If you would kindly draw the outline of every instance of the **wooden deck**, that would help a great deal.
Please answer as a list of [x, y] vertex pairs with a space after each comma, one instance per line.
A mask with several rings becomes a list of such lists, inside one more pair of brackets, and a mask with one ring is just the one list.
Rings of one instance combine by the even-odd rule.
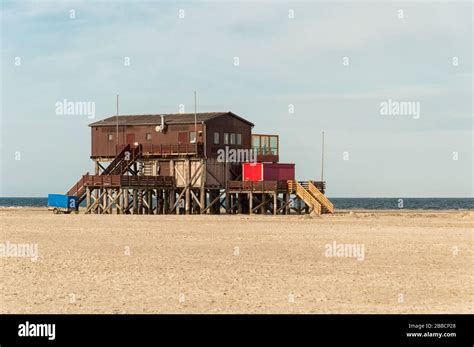
[[129, 187], [136, 188], [145, 188], [149, 187], [170, 188], [174, 188], [174, 178], [171, 176], [138, 176], [104, 175], [83, 175], [82, 182], [85, 187], [102, 188], [107, 188], [111, 187], [120, 188], [125, 188]]

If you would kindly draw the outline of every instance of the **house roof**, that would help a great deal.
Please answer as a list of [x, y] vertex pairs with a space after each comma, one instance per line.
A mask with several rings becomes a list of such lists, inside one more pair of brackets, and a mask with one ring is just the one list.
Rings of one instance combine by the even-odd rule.
[[[193, 124], [195, 120], [195, 113], [180, 113], [176, 114], [155, 114], [133, 115], [126, 115], [112, 116], [88, 125], [92, 127], [103, 126], [117, 126], [117, 117], [119, 126], [134, 125], [157, 125], [161, 123], [161, 115], [164, 115], [166, 124]], [[231, 112], [208, 112], [204, 113], [197, 113], [196, 118], [198, 123], [205, 122], [221, 116], [228, 115], [232, 116], [254, 127], [254, 124], [243, 118]]]

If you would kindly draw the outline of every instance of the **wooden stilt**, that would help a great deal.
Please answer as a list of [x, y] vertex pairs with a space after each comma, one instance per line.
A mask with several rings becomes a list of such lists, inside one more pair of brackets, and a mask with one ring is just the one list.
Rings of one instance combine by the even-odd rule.
[[147, 193], [148, 212], [149, 215], [153, 214], [153, 190], [151, 189], [149, 189]]
[[92, 188], [88, 187], [86, 189], [86, 210], [89, 210], [91, 202], [91, 189]]
[[132, 209], [133, 214], [138, 214], [138, 193], [136, 189], [133, 189], [132, 191], [133, 197], [132, 195], [133, 211]]
[[205, 159], [201, 159], [201, 171], [200, 200], [200, 204], [201, 206], [198, 213], [202, 213], [206, 206], [206, 189], [205, 191], [206, 178], [207, 168]]
[[273, 195], [273, 215], [276, 215], [277, 213], [277, 192], [274, 192]]
[[253, 192], [251, 191], [247, 194], [249, 194], [249, 214], [253, 214]]

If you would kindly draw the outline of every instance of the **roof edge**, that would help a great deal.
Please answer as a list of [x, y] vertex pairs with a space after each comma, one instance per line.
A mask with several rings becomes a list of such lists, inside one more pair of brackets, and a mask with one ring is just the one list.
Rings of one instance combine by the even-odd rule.
[[[148, 116], [157, 116], [162, 114], [156, 113], [158, 114], [136, 114], [118, 115], [114, 115], [110, 116], [98, 121], [88, 124], [89, 127], [101, 127], [112, 126], [109, 124], [100, 124], [104, 121], [115, 117], [119, 117]], [[254, 124], [246, 119], [239, 116], [231, 111], [225, 112], [205, 112], [197, 113], [198, 115], [208, 113], [215, 113], [215, 116], [211, 118], [204, 121], [199, 121], [205, 123], [223, 115], [230, 115], [254, 127]], [[194, 122], [185, 121], [179, 122], [181, 121], [173, 121], [173, 124], [193, 124]], [[132, 125], [151, 125], [150, 123], [140, 122]], [[163, 114], [166, 115], [180, 115], [184, 113], [174, 113], [175, 114]], [[192, 113], [185, 113], [186, 114], [194, 114]]]

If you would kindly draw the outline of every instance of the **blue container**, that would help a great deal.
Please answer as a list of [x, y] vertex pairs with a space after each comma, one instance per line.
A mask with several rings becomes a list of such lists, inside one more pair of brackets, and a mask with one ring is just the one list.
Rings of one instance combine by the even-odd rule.
[[73, 196], [69, 196], [60, 194], [48, 194], [48, 207], [53, 208], [57, 208], [61, 210], [69, 211], [76, 210], [77, 208], [77, 197]]

